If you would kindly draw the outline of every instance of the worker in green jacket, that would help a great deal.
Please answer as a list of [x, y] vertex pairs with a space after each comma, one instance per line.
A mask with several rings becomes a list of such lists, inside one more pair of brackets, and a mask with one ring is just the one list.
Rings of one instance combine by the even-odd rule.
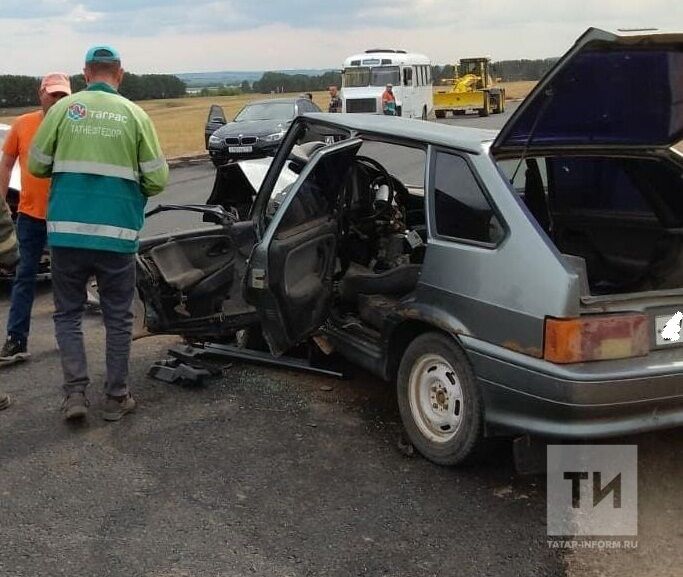
[[161, 192], [167, 183], [168, 171], [152, 122], [142, 109], [119, 94], [117, 90], [123, 77], [120, 54], [109, 46], [95, 46], [86, 53], [84, 73], [88, 88], [56, 103], [45, 117], [34, 139], [30, 154], [29, 171], [37, 177], [52, 177], [47, 216], [48, 243], [52, 252], [52, 280], [55, 305], [55, 329], [62, 362], [65, 396], [62, 408], [65, 419], [81, 419], [87, 414], [88, 402], [85, 393], [89, 382], [81, 323], [86, 301], [86, 286], [91, 275], [97, 280], [106, 333], [106, 399], [103, 415], [106, 420], [117, 420], [135, 408], [135, 401], [129, 391], [128, 375], [133, 316], [131, 310], [135, 289], [135, 258], [147, 198]]
[[[12, 269], [18, 260], [17, 240], [13, 223], [11, 217], [10, 209], [4, 198], [0, 195], [0, 269]], [[6, 409], [10, 404], [10, 398], [8, 394], [0, 393], [0, 410]]]

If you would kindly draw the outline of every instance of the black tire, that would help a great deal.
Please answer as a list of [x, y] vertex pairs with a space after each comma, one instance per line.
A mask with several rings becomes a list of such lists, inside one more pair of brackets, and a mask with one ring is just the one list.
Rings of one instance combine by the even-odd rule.
[[427, 121], [428, 119], [428, 115], [426, 105], [423, 109], [421, 118], [423, 121]]
[[446, 114], [446, 111], [442, 110], [435, 110], [435, 115], [437, 119], [441, 119], [445, 118]]
[[484, 101], [483, 106], [479, 111], [479, 116], [482, 117], [488, 117], [490, 114], [490, 97], [488, 92], [484, 92]]
[[492, 96], [493, 100], [494, 100], [494, 104], [491, 111], [494, 115], [500, 113], [500, 94], [496, 93], [495, 92]]
[[[480, 391], [470, 364], [463, 350], [450, 337], [434, 332], [420, 335], [408, 346], [402, 358], [397, 377], [397, 397], [402, 421], [408, 437], [417, 450], [427, 459], [439, 465], [456, 465], [466, 459], [475, 449], [483, 437], [483, 403]], [[456, 423], [438, 424], [438, 420], [450, 420]], [[453, 405], [452, 415], [450, 409], [451, 401]]]

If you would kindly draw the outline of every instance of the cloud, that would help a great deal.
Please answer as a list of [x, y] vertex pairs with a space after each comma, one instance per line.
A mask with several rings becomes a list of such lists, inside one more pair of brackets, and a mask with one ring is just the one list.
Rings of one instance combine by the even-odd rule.
[[594, 26], [615, 30], [620, 27], [668, 27], [670, 22], [683, 23], [683, 3], [678, 0], [604, 0], [516, 0], [346, 0], [342, 2], [318, 0], [91, 0], [0, 0], [0, 53], [22, 56], [6, 58], [3, 65], [5, 72], [43, 73], [72, 61], [71, 70], [78, 71], [85, 50], [93, 43], [112, 43], [124, 53], [126, 67], [137, 72], [165, 72], [222, 69], [265, 69], [340, 66], [345, 56], [373, 46], [397, 47], [427, 53], [435, 63], [446, 63], [465, 56], [489, 55], [495, 59], [560, 56], [587, 27]]

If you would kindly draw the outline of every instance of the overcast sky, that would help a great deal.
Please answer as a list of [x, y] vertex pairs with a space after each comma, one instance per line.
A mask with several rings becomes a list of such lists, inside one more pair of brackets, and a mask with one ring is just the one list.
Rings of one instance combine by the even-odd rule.
[[555, 57], [567, 50], [577, 36], [590, 26], [608, 29], [654, 27], [666, 30], [683, 29], [683, 0], [223, 0], [0, 0], [0, 73], [41, 74], [53, 70], [80, 71], [85, 50], [94, 43], [108, 43], [120, 50], [125, 68], [136, 73], [340, 67], [344, 57], [371, 47], [396, 47], [427, 54], [434, 63], [447, 63], [461, 57], [487, 55], [495, 59]]

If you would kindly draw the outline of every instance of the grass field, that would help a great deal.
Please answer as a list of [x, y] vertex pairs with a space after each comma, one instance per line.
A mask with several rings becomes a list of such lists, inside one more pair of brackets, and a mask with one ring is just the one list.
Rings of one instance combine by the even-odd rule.
[[[191, 97], [176, 99], [144, 101], [139, 103], [149, 114], [155, 124], [165, 155], [170, 158], [204, 152], [204, 127], [211, 104], [218, 104], [222, 106], [228, 119], [233, 118], [246, 102], [252, 100], [297, 95], [272, 95], [248, 94], [239, 96], [205, 97]], [[523, 98], [535, 84], [534, 82], [513, 82], [502, 84], [506, 87], [507, 97], [512, 99]], [[25, 109], [0, 109], [0, 122], [10, 124], [16, 116], [26, 111]], [[314, 101], [322, 110], [326, 110], [329, 98], [327, 92], [322, 91], [314, 93]]]
[[506, 91], [506, 99], [512, 99], [516, 100], [525, 98], [536, 85], [536, 81], [517, 81], [513, 82], [508, 82], [500, 83], [500, 86], [504, 87]]
[[[288, 96], [297, 96], [284, 94], [274, 95], [248, 94], [236, 96], [192, 97], [176, 99], [143, 101], [138, 104], [148, 112], [155, 125], [165, 154], [168, 158], [204, 152], [204, 128], [211, 104], [218, 104], [222, 106], [228, 119], [232, 119], [247, 101]], [[16, 116], [32, 109], [0, 109], [0, 123], [10, 124]], [[324, 111], [327, 107], [328, 97], [327, 92], [316, 92], [313, 99]]]

